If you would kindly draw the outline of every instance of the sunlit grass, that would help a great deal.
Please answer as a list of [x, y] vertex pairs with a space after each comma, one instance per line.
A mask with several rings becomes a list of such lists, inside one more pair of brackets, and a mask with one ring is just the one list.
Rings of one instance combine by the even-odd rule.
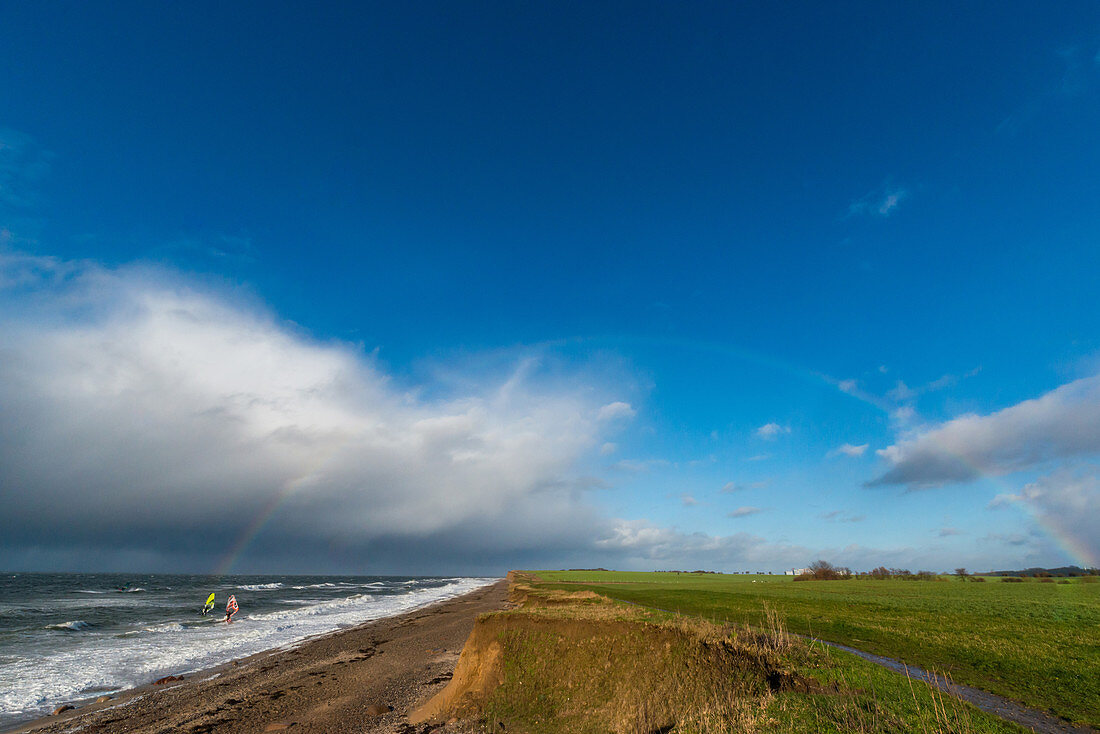
[[545, 572], [538, 576], [557, 588], [579, 590], [577, 582], [584, 582], [583, 588], [617, 599], [721, 621], [759, 625], [763, 620], [763, 603], [768, 602], [784, 619], [791, 632], [819, 637], [947, 673], [958, 682], [973, 685], [1075, 721], [1100, 727], [1100, 586], [1071, 579], [1069, 583], [1002, 583], [991, 577], [987, 583], [965, 582], [946, 577], [938, 581], [890, 581], [862, 580], [793, 582], [789, 576], [600, 572]]
[[761, 607], [762, 626], [751, 628], [613, 602], [605, 597], [552, 589], [526, 578], [513, 585], [512, 599], [523, 606], [514, 610], [482, 617], [472, 638], [483, 648], [497, 645], [501, 663], [500, 682], [479, 706], [487, 731], [540, 732], [615, 732], [619, 734], [743, 732], [923, 732], [971, 734], [1023, 731], [957, 700], [852, 656], [789, 636], [779, 612]]

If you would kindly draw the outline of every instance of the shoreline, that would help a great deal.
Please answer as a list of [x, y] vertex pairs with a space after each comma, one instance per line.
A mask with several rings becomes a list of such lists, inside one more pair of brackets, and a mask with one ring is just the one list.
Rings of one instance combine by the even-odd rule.
[[200, 734], [232, 727], [236, 731], [336, 732], [341, 731], [415, 732], [405, 722], [407, 712], [445, 686], [478, 614], [504, 607], [508, 582], [502, 580], [464, 594], [390, 616], [312, 637], [288, 647], [271, 649], [185, 675], [183, 680], [157, 685], [152, 682], [114, 694], [110, 701], [86, 703], [58, 715], [50, 715], [0, 729], [4, 734], [49, 733], [79, 729], [98, 732], [157, 732], [169, 729]]

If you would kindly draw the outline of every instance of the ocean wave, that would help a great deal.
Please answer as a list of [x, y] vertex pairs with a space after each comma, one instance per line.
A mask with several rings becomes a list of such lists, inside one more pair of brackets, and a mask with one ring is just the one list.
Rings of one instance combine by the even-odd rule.
[[147, 590], [142, 587], [133, 587], [131, 588], [127, 588], [123, 590], [127, 593], [134, 593], [143, 592]]
[[76, 593], [89, 594], [103, 594], [108, 593], [107, 591], [99, 590], [77, 590]]
[[283, 583], [274, 582], [272, 583], [261, 584], [243, 585], [239, 587], [241, 590], [254, 591], [273, 590], [283, 588]]
[[[79, 692], [89, 687], [126, 688], [141, 685], [166, 675], [188, 674], [265, 650], [291, 648], [312, 637], [379, 618], [394, 615], [490, 584], [496, 579], [467, 578], [436, 588], [424, 589], [406, 596], [366, 591], [363, 595], [328, 600], [308, 599], [306, 605], [263, 611], [244, 606], [242, 613], [256, 615], [237, 619], [234, 625], [217, 624], [218, 620], [163, 624], [160, 620], [138, 621], [143, 614], [127, 622], [128, 630], [119, 630], [113, 634], [76, 633], [77, 626], [65, 626], [71, 632], [69, 643], [38, 655], [25, 654], [4, 666], [4, 685], [0, 685], [0, 722], [48, 714], [52, 707], [79, 696]], [[74, 621], [66, 625], [77, 625], [83, 613], [73, 613]], [[328, 590], [338, 585], [328, 582]]]
[[87, 631], [93, 629], [94, 626], [83, 620], [75, 620], [46, 626], [45, 629], [53, 629], [65, 631]]

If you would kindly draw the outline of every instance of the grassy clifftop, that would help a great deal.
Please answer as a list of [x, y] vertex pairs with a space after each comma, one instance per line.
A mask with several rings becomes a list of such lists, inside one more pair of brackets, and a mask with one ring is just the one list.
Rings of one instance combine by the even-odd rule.
[[950, 674], [955, 681], [978, 687], [1068, 719], [1100, 728], [1100, 585], [1094, 578], [1040, 579], [1008, 584], [991, 576], [986, 583], [972, 583], [953, 578], [933, 581], [852, 580], [796, 582], [784, 576], [579, 571], [550, 571], [537, 573], [549, 587], [602, 594], [623, 601], [672, 610], [716, 620], [755, 625], [762, 623], [764, 603], [781, 615], [792, 633], [812, 635]]
[[1021, 730], [851, 656], [810, 645], [788, 635], [777, 614], [765, 612], [761, 627], [727, 624], [620, 603], [592, 592], [549, 588], [532, 574], [511, 574], [513, 609], [480, 617], [466, 645], [450, 685], [419, 712], [417, 720], [458, 717], [479, 720], [489, 732], [615, 732], [619, 734], [649, 734], [653, 732], [848, 732], [852, 731], [1005, 732]]

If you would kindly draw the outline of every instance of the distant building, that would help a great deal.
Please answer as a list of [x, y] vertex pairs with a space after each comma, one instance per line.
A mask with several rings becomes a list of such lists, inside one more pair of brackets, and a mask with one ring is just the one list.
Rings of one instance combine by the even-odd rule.
[[810, 568], [798, 568], [796, 569], [792, 569], [785, 571], [785, 575], [789, 575], [794, 576], [810, 574]]

